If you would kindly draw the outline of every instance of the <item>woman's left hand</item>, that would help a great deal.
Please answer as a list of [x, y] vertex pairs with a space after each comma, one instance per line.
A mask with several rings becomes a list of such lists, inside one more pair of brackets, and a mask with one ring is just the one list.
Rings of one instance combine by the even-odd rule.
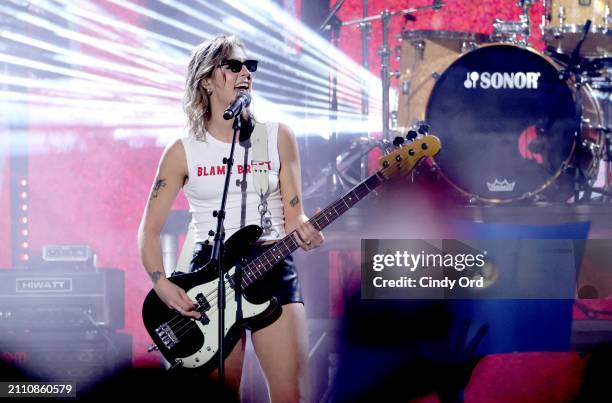
[[[300, 222], [296, 228], [296, 232], [294, 237], [299, 246], [304, 250], [307, 251], [314, 249], [320, 246], [324, 241], [324, 237], [322, 233], [315, 228], [312, 224], [308, 222], [309, 218], [305, 215], [301, 215], [298, 217], [299, 223]], [[319, 213], [321, 209], [317, 207], [315, 214]]]

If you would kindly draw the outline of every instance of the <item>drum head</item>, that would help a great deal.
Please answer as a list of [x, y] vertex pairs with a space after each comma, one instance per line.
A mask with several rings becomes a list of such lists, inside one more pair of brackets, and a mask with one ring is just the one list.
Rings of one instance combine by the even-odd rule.
[[570, 88], [559, 77], [557, 68], [546, 58], [533, 51], [515, 45], [485, 45], [460, 57], [437, 80], [427, 106], [426, 119], [431, 126], [431, 131], [441, 139], [443, 149], [435, 159], [446, 179], [464, 193], [493, 201], [525, 198], [546, 188], [561, 172], [564, 164], [572, 153], [577, 125], [575, 118], [575, 105]]

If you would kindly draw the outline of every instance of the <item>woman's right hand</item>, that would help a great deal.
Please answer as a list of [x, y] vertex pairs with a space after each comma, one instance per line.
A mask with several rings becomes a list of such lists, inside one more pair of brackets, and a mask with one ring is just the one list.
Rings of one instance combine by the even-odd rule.
[[200, 313], [195, 310], [197, 306], [194, 301], [192, 301], [184, 290], [173, 283], [166, 278], [160, 278], [155, 284], [154, 289], [159, 297], [169, 308], [174, 310], [187, 317], [191, 317], [197, 319], [201, 317]]

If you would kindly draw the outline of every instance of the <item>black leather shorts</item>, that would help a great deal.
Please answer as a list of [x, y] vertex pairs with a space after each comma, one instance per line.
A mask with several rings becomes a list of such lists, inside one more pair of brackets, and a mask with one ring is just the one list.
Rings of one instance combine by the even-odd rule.
[[[276, 265], [244, 291], [244, 295], [246, 299], [253, 303], [262, 303], [275, 297], [281, 306], [291, 303], [304, 303], [302, 295], [299, 281], [292, 256], [288, 256], [284, 261]], [[201, 267], [209, 261], [212, 250], [212, 245], [207, 245], [197, 244], [193, 256], [190, 269]], [[254, 245], [248, 255], [249, 260], [256, 257], [274, 244], [268, 245]], [[250, 327], [252, 332], [265, 327], [272, 323], [268, 321], [254, 324]], [[203, 270], [211, 269], [216, 270], [211, 267]]]

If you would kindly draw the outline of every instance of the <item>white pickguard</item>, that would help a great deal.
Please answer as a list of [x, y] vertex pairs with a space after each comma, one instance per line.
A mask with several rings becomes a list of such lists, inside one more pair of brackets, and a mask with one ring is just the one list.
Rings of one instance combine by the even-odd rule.
[[[201, 366], [208, 362], [218, 350], [218, 318], [217, 301], [216, 297], [218, 286], [218, 279], [190, 289], [187, 294], [192, 300], [196, 300], [196, 296], [201, 293], [204, 295], [210, 295], [213, 297], [206, 297], [212, 308], [207, 312], [210, 321], [205, 327], [200, 321], [195, 321], [204, 335], [204, 343], [197, 352], [189, 356], [180, 358], [184, 367], [189, 368], [196, 368]], [[229, 330], [236, 323], [238, 306], [233, 289], [232, 290], [226, 282], [225, 336]], [[247, 319], [258, 315], [267, 309], [270, 304], [270, 300], [260, 304], [253, 304], [249, 302], [243, 297], [240, 297], [241, 303], [243, 319]], [[234, 275], [235, 269], [233, 266], [227, 273], [230, 276]]]

